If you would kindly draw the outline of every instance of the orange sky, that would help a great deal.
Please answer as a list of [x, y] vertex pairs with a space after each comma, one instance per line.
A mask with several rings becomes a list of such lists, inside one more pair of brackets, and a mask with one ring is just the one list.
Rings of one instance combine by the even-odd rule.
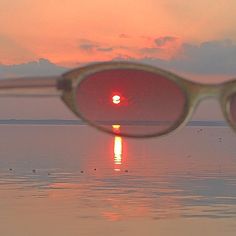
[[115, 57], [134, 57], [139, 58], [145, 56], [146, 51], [142, 49], [155, 47], [154, 39], [166, 36], [171, 36], [177, 39], [164, 45], [160, 50], [152, 51], [152, 56], [163, 58], [167, 58], [175, 54], [182, 42], [198, 43], [209, 40], [218, 40], [229, 38], [236, 41], [236, 18], [235, 14], [236, 4], [236, 0], [194, 0], [190, 1], [176, 0], [122, 0], [116, 1], [104, 0], [0, 0], [0, 63], [7, 64], [21, 63], [40, 58], [46, 58], [55, 63], [67, 65], [96, 60], [104, 60], [111, 59]]

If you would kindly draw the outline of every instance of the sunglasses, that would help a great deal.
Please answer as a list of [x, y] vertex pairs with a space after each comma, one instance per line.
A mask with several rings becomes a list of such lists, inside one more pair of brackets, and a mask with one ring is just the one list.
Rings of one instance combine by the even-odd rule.
[[0, 81], [0, 95], [9, 96], [60, 96], [64, 102], [76, 115], [89, 124], [103, 131], [121, 136], [134, 137], [148, 137], [161, 136], [169, 133], [184, 125], [190, 118], [199, 101], [207, 97], [215, 97], [219, 100], [224, 116], [231, 127], [236, 131], [236, 80], [232, 80], [221, 84], [203, 84], [190, 81], [162, 69], [147, 65], [129, 62], [104, 62], [89, 65], [69, 71], [61, 76], [53, 77], [47, 77], [8, 79]]

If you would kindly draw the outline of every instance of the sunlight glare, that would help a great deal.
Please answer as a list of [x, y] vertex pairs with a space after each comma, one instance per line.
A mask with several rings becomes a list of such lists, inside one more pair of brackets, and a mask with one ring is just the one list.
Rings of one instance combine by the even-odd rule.
[[[118, 136], [115, 136], [114, 139], [114, 170], [116, 171], [120, 171], [120, 166], [122, 163], [122, 137]], [[120, 125], [118, 124], [114, 125], [112, 125], [113, 131], [115, 133], [119, 133], [120, 131]]]
[[117, 104], [116, 105], [120, 103], [121, 101], [120, 102], [121, 97], [118, 95], [114, 95], [112, 98], [112, 100], [113, 104]]

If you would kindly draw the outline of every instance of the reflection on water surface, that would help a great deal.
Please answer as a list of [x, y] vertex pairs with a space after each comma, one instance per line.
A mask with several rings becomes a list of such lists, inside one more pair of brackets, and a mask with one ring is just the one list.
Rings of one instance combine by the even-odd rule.
[[[2, 134], [7, 134], [0, 139], [1, 156], [0, 183], [1, 209], [0, 226], [0, 234], [9, 236], [16, 235], [125, 235], [197, 235], [234, 235], [236, 228], [236, 179], [235, 138], [226, 128], [210, 129], [186, 128], [178, 137], [174, 136], [164, 139], [138, 140], [126, 139], [116, 136], [101, 135], [85, 127], [30, 127], [18, 126], [13, 129], [1, 127]], [[187, 145], [181, 145], [184, 139]]]

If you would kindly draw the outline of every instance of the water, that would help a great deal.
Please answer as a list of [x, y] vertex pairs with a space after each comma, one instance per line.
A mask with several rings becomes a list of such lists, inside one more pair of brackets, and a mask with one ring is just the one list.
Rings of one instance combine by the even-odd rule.
[[63, 236], [68, 235], [154, 235], [236, 235], [236, 151], [235, 146], [236, 136], [230, 129], [223, 125], [207, 126], [189, 126], [177, 133], [161, 138], [138, 140], [113, 137], [102, 133], [83, 125], [12, 124], [0, 126], [0, 235], [8, 236], [55, 235]]

